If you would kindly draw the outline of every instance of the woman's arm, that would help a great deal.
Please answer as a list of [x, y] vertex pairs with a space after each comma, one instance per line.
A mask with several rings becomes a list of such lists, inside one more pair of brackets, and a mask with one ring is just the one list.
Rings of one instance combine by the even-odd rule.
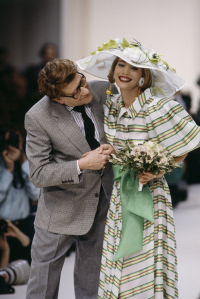
[[188, 154], [188, 153], [185, 154], [181, 156], [175, 157], [174, 158], [176, 162], [176, 163], [180, 163], [185, 159]]

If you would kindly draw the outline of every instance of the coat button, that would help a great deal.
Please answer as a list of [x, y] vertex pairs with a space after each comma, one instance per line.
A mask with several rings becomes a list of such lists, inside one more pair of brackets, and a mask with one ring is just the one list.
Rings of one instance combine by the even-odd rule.
[[99, 194], [97, 193], [95, 193], [95, 197], [99, 197]]

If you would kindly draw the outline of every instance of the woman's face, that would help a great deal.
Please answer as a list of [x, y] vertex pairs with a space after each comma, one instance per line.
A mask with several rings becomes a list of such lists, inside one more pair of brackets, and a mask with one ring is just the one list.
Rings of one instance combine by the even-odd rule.
[[142, 76], [142, 69], [131, 65], [121, 59], [120, 58], [115, 68], [114, 75], [115, 81], [118, 86], [121, 89], [119, 90], [126, 89], [124, 90], [130, 89], [128, 90], [138, 89], [139, 80]]

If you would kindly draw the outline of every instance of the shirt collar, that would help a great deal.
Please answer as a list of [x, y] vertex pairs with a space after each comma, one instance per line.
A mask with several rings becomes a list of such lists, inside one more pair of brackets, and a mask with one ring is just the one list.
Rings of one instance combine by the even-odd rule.
[[[70, 112], [72, 111], [75, 106], [70, 106], [66, 105], [67, 110]], [[87, 108], [88, 107], [90, 107], [90, 104], [85, 104], [84, 106]]]

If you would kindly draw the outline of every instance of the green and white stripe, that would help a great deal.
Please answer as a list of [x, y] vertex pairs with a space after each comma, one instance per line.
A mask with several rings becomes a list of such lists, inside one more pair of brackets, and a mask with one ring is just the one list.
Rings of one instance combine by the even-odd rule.
[[[165, 178], [150, 181], [150, 189], [152, 193], [154, 205], [154, 212], [155, 224], [144, 219], [143, 240], [143, 250], [113, 263], [113, 257], [119, 245], [122, 228], [120, 185], [119, 181], [114, 183], [111, 200], [106, 223], [101, 268], [98, 299], [116, 299], [120, 298], [149, 299], [178, 298], [177, 281], [177, 272], [176, 245], [174, 233], [174, 227], [173, 214], [169, 190]], [[117, 148], [120, 144], [120, 140], [141, 141], [150, 139], [159, 143], [166, 148], [175, 156], [179, 156], [200, 146], [200, 130], [189, 115], [178, 103], [166, 98], [159, 99], [151, 96], [150, 90], [146, 90], [132, 105], [129, 109], [126, 109], [120, 95], [111, 96], [107, 101], [105, 105], [105, 132], [107, 140]]]

